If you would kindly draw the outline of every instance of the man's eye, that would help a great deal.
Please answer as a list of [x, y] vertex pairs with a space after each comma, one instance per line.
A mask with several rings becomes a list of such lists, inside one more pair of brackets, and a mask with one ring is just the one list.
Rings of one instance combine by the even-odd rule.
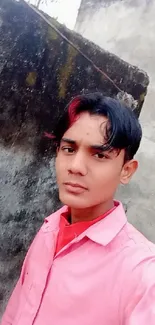
[[73, 153], [74, 151], [75, 150], [71, 147], [62, 147], [61, 150], [67, 153]]
[[106, 155], [102, 153], [96, 153], [94, 156], [99, 159], [107, 159]]

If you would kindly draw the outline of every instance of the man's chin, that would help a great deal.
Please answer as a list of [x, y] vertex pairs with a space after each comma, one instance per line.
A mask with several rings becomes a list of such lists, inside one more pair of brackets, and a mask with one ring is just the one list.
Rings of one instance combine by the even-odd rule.
[[85, 209], [86, 207], [86, 203], [84, 199], [79, 196], [77, 196], [70, 194], [62, 193], [64, 194], [60, 193], [59, 194], [59, 198], [61, 202], [65, 205], [66, 205], [71, 208], [76, 209]]

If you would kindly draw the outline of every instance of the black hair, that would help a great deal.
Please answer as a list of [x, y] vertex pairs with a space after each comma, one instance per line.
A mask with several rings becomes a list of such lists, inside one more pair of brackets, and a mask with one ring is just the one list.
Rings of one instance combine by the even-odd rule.
[[108, 121], [106, 128], [106, 144], [104, 138], [104, 150], [108, 150], [115, 149], [119, 151], [123, 149], [125, 150], [125, 161], [132, 159], [136, 153], [139, 147], [141, 141], [142, 135], [142, 131], [141, 126], [138, 119], [132, 109], [119, 100], [104, 96], [100, 93], [91, 93], [77, 96], [69, 103], [65, 109], [64, 113], [59, 119], [56, 125], [53, 133], [55, 140], [56, 144], [58, 147], [64, 134], [71, 125], [71, 118], [75, 117], [79, 114], [83, 112], [89, 112], [90, 115], [99, 115], [107, 117]]

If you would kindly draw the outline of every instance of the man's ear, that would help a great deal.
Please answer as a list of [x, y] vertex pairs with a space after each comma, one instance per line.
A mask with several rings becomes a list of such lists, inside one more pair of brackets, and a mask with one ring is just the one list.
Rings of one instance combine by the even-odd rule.
[[124, 184], [128, 184], [131, 178], [136, 171], [138, 167], [138, 161], [134, 159], [127, 161], [124, 165], [122, 169], [120, 181], [120, 183], [126, 185]]

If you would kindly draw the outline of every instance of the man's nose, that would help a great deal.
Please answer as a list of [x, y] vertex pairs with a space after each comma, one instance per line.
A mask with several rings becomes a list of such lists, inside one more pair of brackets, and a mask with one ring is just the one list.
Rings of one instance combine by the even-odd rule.
[[72, 160], [70, 162], [69, 167], [68, 169], [69, 173], [74, 174], [78, 174], [84, 176], [87, 174], [87, 165], [86, 158], [82, 152], [80, 152], [76, 153], [73, 157], [72, 155]]

